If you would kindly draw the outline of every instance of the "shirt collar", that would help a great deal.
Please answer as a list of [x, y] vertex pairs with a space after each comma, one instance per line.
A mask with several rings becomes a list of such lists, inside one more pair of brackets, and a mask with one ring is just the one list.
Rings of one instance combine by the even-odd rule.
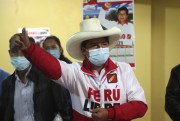
[[[21, 81], [17, 72], [17, 70], [15, 70], [15, 75], [16, 81], [17, 79], [20, 83]], [[30, 71], [32, 67], [32, 66], [31, 64], [29, 68], [28, 66], [28, 69], [26, 73], [25, 74], [24, 78], [26, 78]]]
[[123, 24], [128, 24], [128, 20], [127, 20], [123, 23], [122, 24], [119, 20], [118, 23], [118, 24], [125, 25]]
[[[88, 74], [92, 76], [96, 76], [95, 75], [93, 72], [92, 67], [90, 63], [86, 57], [83, 62], [83, 64], [81, 68], [81, 69], [83, 72]], [[103, 75], [105, 75], [109, 72], [116, 69], [117, 67], [117, 66], [109, 57], [105, 64], [103, 68], [105, 68], [105, 74]]]

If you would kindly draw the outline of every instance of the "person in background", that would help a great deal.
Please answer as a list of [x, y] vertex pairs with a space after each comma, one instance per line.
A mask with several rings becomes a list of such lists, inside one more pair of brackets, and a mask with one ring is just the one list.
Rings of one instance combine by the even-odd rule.
[[[53, 36], [48, 36], [44, 41], [42, 47], [48, 52], [56, 58], [62, 61], [64, 61], [69, 64], [72, 63], [68, 58], [64, 56], [63, 51], [63, 49], [61, 45], [60, 41], [58, 37], [51, 35]], [[70, 95], [69, 91], [65, 88], [65, 93], [68, 99], [69, 104], [71, 108], [71, 113], [72, 111], [72, 104]]]
[[38, 46], [34, 44], [29, 42], [28, 36], [25, 27], [22, 31], [21, 39], [15, 42], [12, 48], [18, 48], [22, 50], [26, 58], [31, 62], [50, 78], [61, 85], [65, 86], [69, 91], [71, 95], [73, 111], [73, 121], [105, 121], [109, 120], [114, 121], [129, 121], [134, 119], [139, 118], [144, 116], [147, 110], [147, 105], [143, 89], [140, 85], [132, 69], [129, 64], [121, 62], [112, 61], [109, 57], [109, 52], [116, 44], [120, 37], [119, 34], [121, 31], [116, 27], [110, 28], [112, 29], [103, 30], [99, 20], [95, 18], [83, 20], [80, 24], [80, 32], [73, 34], [68, 40], [66, 46], [67, 52], [75, 59], [83, 61], [81, 62], [74, 62], [71, 64], [67, 64], [66, 62], [60, 61], [53, 57], [48, 55], [48, 53]]
[[1, 96], [2, 88], [2, 84], [3, 80], [7, 78], [9, 75], [9, 73], [3, 69], [1, 67], [0, 70], [0, 94]]
[[[64, 121], [70, 121], [70, 108], [67, 102], [67, 101], [63, 87], [52, 81], [43, 74], [30, 63], [24, 56], [21, 50], [16, 48], [16, 49], [12, 48], [12, 46], [15, 42], [16, 41], [20, 41], [20, 34], [15, 34], [10, 38], [9, 43], [10, 48], [9, 51], [11, 62], [11, 63], [15, 68], [15, 70], [13, 74], [3, 81], [2, 88], [2, 94], [0, 98], [0, 120], [3, 121], [53, 121], [56, 115], [59, 114], [63, 120]], [[30, 42], [33, 43], [35, 42]]]
[[42, 47], [52, 55], [56, 58], [60, 60], [64, 61], [69, 64], [72, 63], [68, 58], [64, 56], [63, 49], [61, 45], [60, 41], [58, 37], [51, 35], [53, 36], [48, 36], [44, 41]]
[[168, 84], [167, 83], [165, 98], [165, 110], [170, 117], [173, 121], [180, 121], [180, 65], [178, 65], [172, 68]]
[[35, 43], [39, 46], [42, 47], [44, 40], [45, 39], [41, 40]]
[[29, 37], [29, 41], [33, 43], [35, 43], [35, 41], [33, 37]]

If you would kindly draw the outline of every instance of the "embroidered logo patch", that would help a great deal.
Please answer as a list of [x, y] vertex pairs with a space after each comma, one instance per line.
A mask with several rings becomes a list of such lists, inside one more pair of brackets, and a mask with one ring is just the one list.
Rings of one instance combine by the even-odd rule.
[[108, 83], [116, 83], [117, 81], [117, 74], [109, 74], [108, 73], [107, 78]]

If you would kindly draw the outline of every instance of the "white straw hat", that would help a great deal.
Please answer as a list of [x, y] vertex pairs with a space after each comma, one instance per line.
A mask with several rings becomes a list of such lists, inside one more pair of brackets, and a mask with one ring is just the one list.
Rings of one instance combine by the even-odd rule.
[[84, 58], [81, 51], [81, 44], [83, 41], [96, 38], [107, 37], [109, 38], [109, 49], [111, 50], [117, 43], [120, 38], [120, 36], [121, 30], [119, 28], [115, 27], [105, 30], [104, 31], [100, 23], [99, 19], [95, 18], [90, 18], [92, 19], [87, 19], [82, 21], [80, 24], [80, 32], [76, 33], [71, 36], [67, 42], [66, 47], [67, 51], [72, 58], [79, 60], [83, 60]]

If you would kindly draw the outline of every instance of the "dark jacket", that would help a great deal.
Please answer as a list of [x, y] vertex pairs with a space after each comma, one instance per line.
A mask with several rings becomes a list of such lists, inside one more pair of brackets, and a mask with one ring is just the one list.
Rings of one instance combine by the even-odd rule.
[[[64, 121], [70, 121], [71, 116], [70, 111], [69, 105], [68, 105], [64, 90], [64, 88], [58, 84], [57, 84], [46, 77], [39, 71], [36, 68], [32, 67], [28, 75], [28, 78], [32, 81], [34, 82], [34, 92], [33, 96], [34, 104], [34, 113], [35, 121], [53, 121], [54, 118], [58, 112], [59, 112]], [[13, 121], [14, 119], [14, 107], [13, 109], [14, 101], [15, 81], [15, 73], [14, 73], [8, 77], [3, 83], [2, 96], [0, 99], [0, 121]]]
[[166, 90], [165, 103], [165, 109], [166, 111], [173, 121], [180, 121], [180, 65], [178, 65], [171, 70], [171, 74], [169, 80]]
[[1, 87], [3, 80], [7, 78], [9, 75], [10, 74], [1, 68], [0, 69], [0, 94], [1, 96], [2, 86]]

